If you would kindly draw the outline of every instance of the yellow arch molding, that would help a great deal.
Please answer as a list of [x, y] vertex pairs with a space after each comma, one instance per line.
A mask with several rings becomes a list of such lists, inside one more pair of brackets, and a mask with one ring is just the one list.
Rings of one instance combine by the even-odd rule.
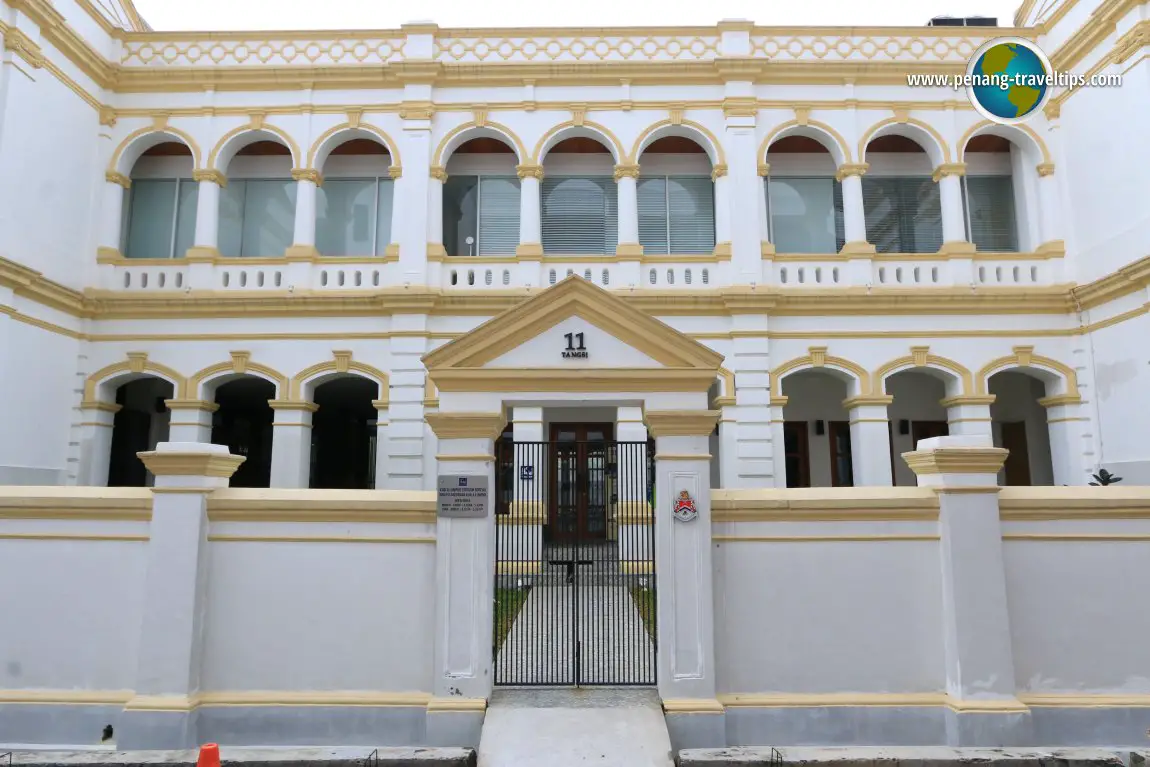
[[292, 400], [301, 401], [303, 388], [311, 380], [324, 373], [355, 375], [374, 381], [380, 387], [376, 401], [378, 407], [386, 407], [389, 401], [389, 375], [380, 369], [367, 364], [353, 360], [350, 353], [335, 353], [333, 360], [313, 365], [301, 371], [292, 378], [290, 388], [290, 396]]
[[718, 139], [710, 130], [700, 123], [685, 119], [680, 122], [676, 123], [669, 119], [665, 119], [653, 124], [644, 130], [636, 140], [626, 163], [637, 163], [640, 156], [640, 148], [649, 136], [665, 127], [686, 127], [699, 134], [709, 142], [715, 155], [712, 165], [726, 165], [725, 153]]
[[902, 119], [898, 117], [890, 117], [875, 124], [865, 132], [859, 142], [857, 158], [861, 162], [865, 162], [866, 148], [876, 133], [888, 125], [897, 124], [905, 124], [915, 126], [925, 131], [934, 138], [943, 154], [943, 163], [951, 163], [951, 152], [949, 146], [941, 134], [931, 125], [915, 118]]
[[304, 158], [300, 147], [287, 132], [273, 125], [266, 123], [261, 123], [258, 127], [250, 123], [235, 128], [225, 134], [212, 149], [208, 159], [208, 169], [217, 171], [216, 162], [220, 152], [229, 141], [235, 137], [244, 133], [262, 131], [276, 135], [282, 140], [292, 153], [293, 167], [299, 167]]
[[170, 126], [159, 128], [152, 126], [146, 126], [130, 133], [117, 147], [112, 155], [107, 170], [118, 172], [118, 166], [125, 150], [138, 139], [148, 134], [162, 134], [171, 136], [178, 139], [187, 146], [192, 153], [195, 170], [201, 169], [202, 157], [202, 151], [198, 144], [192, 136], [184, 131]]
[[186, 399], [200, 399], [200, 387], [222, 374], [253, 375], [271, 381], [276, 387], [276, 399], [283, 399], [289, 390], [289, 378], [269, 366], [250, 361], [250, 352], [232, 352], [232, 359], [228, 362], [223, 362], [204, 368], [188, 378], [182, 397]]
[[772, 399], [781, 397], [781, 382], [787, 375], [807, 369], [832, 368], [846, 373], [858, 381], [859, 389], [858, 396], [869, 396], [872, 392], [871, 377], [867, 370], [858, 364], [846, 359], [825, 354], [825, 350], [814, 347], [809, 354], [783, 363], [771, 371], [770, 382]]
[[518, 164], [527, 164], [528, 152], [520, 137], [511, 129], [503, 124], [487, 120], [480, 124], [477, 120], [472, 120], [455, 127], [445, 135], [436, 148], [433, 157], [432, 166], [443, 166], [443, 160], [442, 155], [448, 143], [455, 137], [464, 132], [472, 129], [487, 128], [499, 133], [512, 142], [517, 154]]
[[979, 370], [976, 379], [976, 394], [987, 394], [989, 378], [996, 373], [1013, 368], [1024, 370], [1034, 368], [1045, 370], [1062, 378], [1065, 384], [1065, 391], [1059, 397], [1061, 404], [1071, 404], [1081, 401], [1076, 372], [1069, 366], [1047, 357], [1033, 354], [1030, 347], [1015, 347], [1013, 354], [995, 359]]
[[886, 394], [885, 387], [886, 379], [891, 375], [904, 370], [909, 370], [929, 368], [943, 371], [951, 374], [961, 382], [963, 396], [974, 395], [973, 375], [969, 369], [957, 362], [951, 359], [927, 353], [924, 358], [911, 355], [892, 360], [879, 368], [872, 374], [872, 378], [880, 388], [882, 393]]
[[965, 162], [966, 146], [979, 132], [988, 127], [1004, 128], [1008, 131], [1013, 129], [1018, 130], [1027, 135], [1036, 145], [1040, 151], [1043, 163], [1053, 163], [1053, 158], [1046, 143], [1037, 132], [1025, 124], [1005, 125], [999, 125], [988, 120], [984, 120], [971, 126], [959, 141], [957, 146], [958, 156], [958, 162]]
[[86, 379], [84, 389], [84, 401], [89, 402], [98, 402], [99, 386], [113, 376], [121, 373], [152, 374], [173, 384], [173, 397], [180, 396], [187, 386], [187, 379], [175, 370], [167, 366], [147, 360], [147, 354], [130, 354], [128, 360], [106, 366], [92, 374]]
[[360, 122], [354, 126], [349, 122], [344, 122], [329, 129], [319, 136], [309, 149], [307, 156], [307, 168], [313, 168], [315, 157], [325, 141], [342, 131], [361, 130], [374, 134], [387, 149], [391, 160], [390, 167], [397, 168], [402, 167], [401, 159], [398, 147], [394, 140], [383, 130], [377, 126], [364, 122]]
[[536, 144], [532, 154], [531, 164], [537, 164], [541, 163], [540, 154], [549, 139], [563, 131], [570, 128], [586, 128], [601, 135], [605, 139], [615, 148], [616, 156], [616, 164], [623, 164], [628, 163], [630, 159], [620, 140], [612, 131], [602, 124], [585, 120], [579, 125], [573, 120], [569, 120], [553, 127], [544, 134]]
[[809, 127], [825, 133], [837, 143], [844, 157], [842, 164], [854, 163], [849, 145], [844, 137], [830, 125], [816, 120], [809, 120], [805, 123], [801, 123], [795, 118], [778, 126], [769, 134], [764, 139], [760, 145], [757, 157], [759, 162], [765, 162], [766, 155], [771, 144], [775, 142], [784, 131], [797, 127]]

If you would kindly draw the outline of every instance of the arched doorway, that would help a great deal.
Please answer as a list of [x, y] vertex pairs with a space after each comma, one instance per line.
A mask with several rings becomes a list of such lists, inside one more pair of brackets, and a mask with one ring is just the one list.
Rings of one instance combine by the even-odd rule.
[[378, 399], [379, 386], [375, 381], [357, 376], [341, 376], [328, 381], [316, 387], [313, 400], [318, 407], [312, 418], [312, 447], [310, 487], [326, 489], [370, 489], [375, 487], [377, 411], [374, 401]]
[[998, 372], [988, 379], [988, 392], [996, 397], [991, 407], [991, 413], [994, 445], [1011, 451], [999, 478], [1001, 484], [1007, 486], [1049, 486], [1055, 484], [1050, 435], [1046, 409], [1040, 400], [1047, 396], [1046, 384], [1041, 379], [1017, 370]]
[[116, 403], [121, 408], [114, 414], [107, 484], [111, 487], [142, 487], [151, 485], [151, 476], [136, 453], [153, 450], [158, 443], [167, 440], [170, 416], [164, 401], [174, 396], [172, 383], [157, 377], [147, 376], [124, 383], [116, 389]]
[[276, 397], [276, 386], [267, 380], [253, 376], [241, 376], [217, 386], [214, 401], [220, 407], [213, 416], [212, 443], [227, 446], [232, 454], [244, 456], [245, 460], [231, 477], [231, 487], [266, 488], [270, 486], [273, 427], [273, 411], [268, 403]]
[[849, 487], [854, 485], [853, 459], [851, 441], [850, 416], [843, 403], [849, 396], [848, 382], [835, 373], [823, 370], [802, 370], [788, 376], [781, 381], [783, 395], [788, 398], [784, 409], [784, 445], [787, 488], [815, 487]]
[[948, 412], [941, 402], [947, 395], [946, 383], [936, 373], [919, 369], [902, 371], [889, 377], [885, 385], [887, 393], [893, 397], [893, 402], [888, 407], [890, 430], [892, 477], [894, 486], [917, 486], [917, 477], [902, 458], [903, 453], [916, 450], [919, 440], [949, 435]]

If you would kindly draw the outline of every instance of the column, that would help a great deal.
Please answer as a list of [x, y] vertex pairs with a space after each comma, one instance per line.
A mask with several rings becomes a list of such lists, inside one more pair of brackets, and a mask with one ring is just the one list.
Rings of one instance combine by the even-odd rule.
[[942, 220], [942, 229], [943, 243], [940, 253], [955, 253], [972, 254], [975, 249], [973, 244], [968, 241], [966, 231], [962, 184], [961, 180], [965, 173], [966, 163], [952, 163], [940, 165], [934, 172], [933, 178], [939, 185]]
[[385, 489], [387, 485], [387, 445], [389, 429], [389, 401], [386, 397], [390, 392], [381, 392], [385, 398], [380, 400], [376, 400], [372, 402], [377, 412], [375, 449], [374, 454], [374, 480], [373, 487], [377, 489]]
[[617, 183], [618, 207], [618, 233], [616, 254], [622, 256], [641, 256], [643, 251], [639, 239], [637, 196], [637, 183], [640, 173], [640, 166], [636, 164], [620, 164], [615, 166], [614, 177]]
[[728, 167], [724, 165], [716, 165], [712, 172], [714, 187], [716, 253], [731, 256], [731, 239], [732, 241], [730, 186]]
[[319, 255], [316, 245], [316, 214], [318, 186], [322, 184], [322, 178], [317, 170], [297, 168], [292, 170], [292, 177], [296, 182], [296, 206], [295, 210], [293, 243], [284, 254], [289, 258], [308, 260]]
[[869, 486], [886, 487], [893, 486], [889, 424], [887, 408], [893, 401], [893, 397], [887, 396], [853, 397], [844, 401], [843, 406], [849, 411], [853, 478], [855, 487]]
[[1042, 250], [1056, 250], [1065, 253], [1065, 238], [1062, 222], [1061, 201], [1053, 163], [1043, 163], [1038, 166], [1039, 177], [1038, 184], [1042, 243], [1038, 249]]
[[200, 689], [200, 668], [206, 609], [208, 498], [216, 488], [227, 487], [229, 478], [245, 458], [228, 454], [227, 447], [207, 444], [163, 442], [153, 451], [138, 454], [155, 479], [143, 588], [143, 604], [134, 695], [116, 726], [117, 746], [126, 749], [188, 749], [198, 744], [194, 696]]
[[[719, 484], [722, 489], [738, 487], [738, 409], [733, 405], [725, 405], [720, 408], [721, 413], [719, 427], [719, 444], [720, 456], [719, 473], [720, 477]], [[730, 400], [735, 401], [735, 396], [729, 396]]]
[[[724, 102], [726, 151], [728, 168], [725, 210], [729, 220], [731, 251], [731, 279], [734, 285], [763, 284], [762, 235], [759, 224], [760, 218], [757, 208], [760, 198], [756, 185], [761, 181], [758, 171], [758, 143], [756, 135], [757, 106], [741, 100], [750, 99], [752, 103], [753, 84], [743, 81], [726, 83], [726, 98]], [[716, 196], [716, 220], [718, 225], [719, 200]]]
[[616, 484], [612, 492], [617, 498], [614, 508], [621, 571], [627, 574], [648, 574], [653, 557], [651, 530], [653, 515], [648, 492], [648, 431], [643, 419], [642, 407], [618, 407], [617, 411], [615, 436], [617, 444], [615, 463]]
[[443, 237], [442, 205], [443, 193], [443, 187], [448, 177], [444, 168], [437, 166], [431, 169], [431, 175], [428, 181], [427, 198], [427, 251], [429, 256], [446, 256], [446, 252], [442, 243]]
[[541, 235], [541, 192], [540, 185], [544, 175], [543, 165], [524, 164], [517, 166], [517, 173], [520, 180], [520, 241], [515, 252], [517, 256], [542, 258], [543, 250]]
[[220, 199], [221, 187], [226, 186], [226, 177], [217, 170], [198, 170], [193, 173], [193, 178], [198, 184], [198, 193], [193, 247], [186, 254], [188, 258], [210, 259], [219, 256], [218, 243]]
[[[714, 635], [713, 570], [712, 564], [709, 439], [719, 415], [718, 411], [646, 411], [646, 424], [656, 441], [655, 470], [655, 557], [659, 583], [657, 595], [658, 655], [658, 685], [672, 742], [679, 748], [714, 748], [726, 745], [724, 709], [716, 698]], [[673, 514], [679, 501], [693, 502], [696, 514], [682, 519]]]
[[314, 403], [294, 401], [279, 401], [273, 400], [268, 403], [274, 412], [272, 452], [270, 474], [270, 488], [308, 488], [310, 483], [311, 455], [311, 437], [312, 415], [318, 408]]
[[1031, 742], [1029, 710], [1016, 697], [998, 497], [997, 477], [1009, 451], [984, 445], [980, 436], [935, 438], [921, 441], [918, 449], [903, 456], [917, 476], [919, 487], [931, 487], [938, 493], [940, 545], [942, 572], [942, 606], [948, 706], [946, 725], [948, 746], [1017, 746]]
[[392, 158], [393, 163], [389, 168], [389, 176], [394, 182], [392, 197], [391, 224], [390, 229], [390, 242], [386, 244], [385, 255], [398, 257], [400, 236], [403, 229], [405, 218], [405, 198], [406, 186], [403, 180], [402, 168], [394, 163], [396, 159]]
[[[842, 165], [837, 169], [836, 178], [840, 182], [844, 209], [844, 227], [845, 243], [841, 253], [860, 257], [859, 262], [865, 262], [866, 280], [860, 283], [856, 280], [853, 284], [865, 284], [870, 281], [870, 256], [875, 253], [875, 248], [867, 239], [865, 207], [862, 186], [862, 176], [869, 170], [869, 165], [864, 163]], [[857, 271], [852, 263], [852, 272]]]
[[947, 409], [948, 431], [950, 436], [981, 436], [988, 447], [993, 446], [992, 420], [990, 407], [995, 400], [995, 395], [978, 395], [974, 396], [957, 396], [943, 399], [940, 404]]
[[785, 407], [789, 398], [785, 396], [771, 397], [769, 431], [771, 440], [773, 475], [770, 486], [778, 488], [788, 488], [786, 466], [785, 421]]
[[436, 534], [436, 579], [437, 587], [435, 641], [432, 694], [427, 711], [426, 729], [429, 746], [478, 746], [486, 704], [492, 690], [492, 658], [494, 551], [494, 442], [506, 426], [503, 413], [479, 412], [444, 412], [427, 415], [427, 422], [439, 441], [438, 476], [453, 479], [466, 476], [469, 483], [485, 481], [488, 488], [486, 514], [483, 518], [438, 518]]
[[759, 225], [761, 241], [761, 251], [764, 257], [774, 255], [776, 251], [771, 238], [768, 208], [767, 177], [769, 177], [770, 167], [769, 163], [760, 163], [758, 167], [759, 181], [758, 185], [759, 209]]
[[513, 456], [512, 493], [507, 516], [498, 517], [497, 533], [500, 537], [498, 548], [500, 573], [515, 577], [538, 574], [541, 568], [543, 539], [543, 527], [547, 522], [545, 489], [549, 467], [548, 451], [544, 434], [543, 409], [539, 407], [515, 407], [512, 412], [513, 432]]
[[181, 442], [210, 443], [213, 424], [213, 415], [219, 408], [217, 403], [193, 399], [169, 399], [164, 401], [171, 414], [169, 425], [169, 442]]
[[1086, 456], [1092, 453], [1091, 438], [1084, 433], [1088, 420], [1084, 415], [1084, 408], [1078, 395], [1056, 395], [1040, 399], [1039, 403], [1046, 408], [1047, 424], [1053, 472], [1054, 485], [1083, 486], [1090, 481], [1090, 473], [1094, 466], [1090, 465]]
[[80, 463], [78, 481], [79, 485], [103, 487], [107, 485], [108, 480], [115, 413], [121, 409], [120, 405], [95, 401], [86, 401], [81, 403], [81, 432]]
[[112, 170], [105, 173], [106, 182], [104, 186], [101, 210], [101, 224], [99, 228], [99, 236], [97, 253], [98, 259], [105, 260], [122, 258], [121, 247], [123, 220], [123, 210], [125, 191], [130, 188], [131, 180], [126, 176]]

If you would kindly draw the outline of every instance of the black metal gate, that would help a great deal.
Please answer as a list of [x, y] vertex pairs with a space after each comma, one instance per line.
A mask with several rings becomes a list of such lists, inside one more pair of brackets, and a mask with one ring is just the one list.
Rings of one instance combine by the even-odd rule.
[[496, 686], [532, 686], [653, 685], [656, 681], [656, 588], [654, 563], [653, 446], [646, 442], [587, 441], [547, 442], [513, 442], [501, 439], [496, 445], [496, 560], [493, 649]]

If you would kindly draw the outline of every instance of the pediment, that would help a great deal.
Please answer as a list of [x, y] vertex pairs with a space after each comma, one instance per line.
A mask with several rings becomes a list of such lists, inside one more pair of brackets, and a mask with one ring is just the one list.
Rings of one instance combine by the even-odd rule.
[[663, 386], [670, 391], [706, 389], [717, 374], [723, 356], [578, 276], [571, 276], [422, 358], [432, 379], [440, 390], [467, 390], [467, 380], [482, 391], [510, 385], [512, 390], [555, 390], [556, 385], [574, 391], [591, 386], [602, 389], [621, 385], [623, 391], [649, 390]]

